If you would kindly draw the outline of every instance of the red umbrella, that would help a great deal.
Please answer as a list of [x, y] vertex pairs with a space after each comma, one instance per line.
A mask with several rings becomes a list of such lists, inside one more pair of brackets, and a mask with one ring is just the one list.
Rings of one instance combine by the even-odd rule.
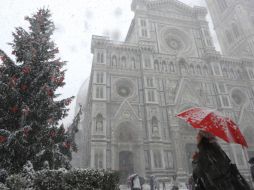
[[209, 109], [201, 108], [195, 107], [197, 108], [192, 108], [182, 112], [176, 116], [182, 119], [191, 125], [195, 128], [196, 128], [209, 132], [215, 136], [219, 137], [229, 143], [233, 142], [239, 144], [243, 146], [248, 147], [247, 143], [245, 139], [237, 125], [230, 118], [222, 116], [218, 111]]

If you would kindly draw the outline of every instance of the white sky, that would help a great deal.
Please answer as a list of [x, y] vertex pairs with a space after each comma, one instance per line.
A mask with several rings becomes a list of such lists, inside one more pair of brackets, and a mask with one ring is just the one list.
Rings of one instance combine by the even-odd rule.
[[[27, 27], [27, 22], [23, 20], [25, 16], [31, 16], [31, 14], [36, 12], [38, 8], [46, 7], [50, 9], [52, 14], [52, 18], [57, 28], [53, 39], [59, 48], [60, 53], [59, 55], [63, 60], [68, 61], [66, 68], [67, 69], [65, 82], [67, 83], [60, 91], [63, 95], [63, 97], [76, 96], [81, 85], [85, 79], [89, 77], [92, 55], [90, 52], [91, 36], [93, 35], [107, 35], [116, 40], [124, 40], [134, 13], [130, 10], [131, 0], [0, 0], [0, 49], [4, 50], [11, 57], [11, 48], [7, 43], [12, 41], [12, 33], [15, 27], [21, 26], [23, 27]], [[180, 0], [192, 6], [194, 5], [205, 6], [205, 0]], [[74, 111], [75, 101], [70, 106], [71, 110], [69, 115], [63, 122], [68, 125], [72, 120]]]

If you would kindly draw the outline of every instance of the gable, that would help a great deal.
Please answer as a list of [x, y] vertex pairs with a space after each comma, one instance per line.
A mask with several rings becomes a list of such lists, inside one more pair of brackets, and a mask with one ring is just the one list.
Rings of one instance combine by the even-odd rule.
[[126, 100], [122, 102], [115, 114], [113, 118], [115, 120], [126, 120], [131, 121], [136, 120], [140, 120], [140, 119], [136, 113], [135, 112], [133, 108], [128, 101], [129, 100]]
[[178, 89], [175, 101], [175, 104], [180, 105], [186, 104], [195, 105], [201, 106], [204, 105], [202, 101], [202, 97], [193, 89], [195, 89], [191, 81], [190, 81], [186, 79], [182, 79], [182, 80], [179, 86], [179, 89]]
[[184, 15], [191, 14], [193, 9], [193, 8], [179, 1], [175, 0], [156, 0], [158, 1], [153, 1], [148, 3], [147, 8], [148, 6], [148, 10], [158, 11], [161, 12], [172, 13]]

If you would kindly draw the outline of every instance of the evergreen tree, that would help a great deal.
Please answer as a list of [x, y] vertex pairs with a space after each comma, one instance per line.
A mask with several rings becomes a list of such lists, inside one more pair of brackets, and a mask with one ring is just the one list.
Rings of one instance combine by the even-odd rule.
[[71, 147], [68, 142], [68, 135], [65, 131], [63, 126], [58, 128], [59, 121], [67, 115], [68, 109], [66, 108], [71, 102], [74, 97], [58, 100], [60, 94], [56, 94], [57, 89], [64, 86], [64, 78], [65, 70], [62, 69], [66, 63], [56, 56], [58, 50], [51, 38], [55, 28], [53, 23], [50, 19], [51, 15], [49, 10], [45, 9], [39, 9], [38, 12], [30, 17], [24, 17], [29, 23], [29, 31], [20, 27], [13, 33], [14, 41], [10, 44], [13, 49], [12, 53], [16, 58], [16, 62], [12, 61], [4, 52], [0, 50], [0, 146], [0, 168], [4, 169], [10, 173], [17, 173], [21, 171], [23, 166], [30, 160], [34, 166], [35, 170], [42, 169], [44, 161], [48, 161], [50, 169], [56, 169], [60, 167], [69, 167], [69, 160], [65, 153], [70, 151]]

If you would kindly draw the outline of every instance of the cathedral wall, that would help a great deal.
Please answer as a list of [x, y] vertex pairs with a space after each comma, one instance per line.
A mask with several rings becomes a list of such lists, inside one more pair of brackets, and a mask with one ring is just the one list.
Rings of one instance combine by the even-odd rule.
[[[207, 23], [204, 20], [205, 12], [193, 14], [189, 8], [184, 8], [187, 15], [184, 14], [180, 4], [177, 9], [169, 14], [163, 15], [163, 9], [145, 9], [137, 11], [125, 43], [112, 41], [105, 37], [94, 36], [92, 42], [93, 64], [91, 76], [92, 81], [89, 90], [90, 101], [87, 108], [90, 115], [86, 114], [85, 125], [87, 137], [85, 141], [87, 145], [86, 153], [89, 166], [97, 168], [119, 169], [125, 172], [135, 172], [147, 176], [154, 174], [162, 180], [168, 180], [168, 177], [177, 174], [185, 176], [191, 172], [191, 158], [196, 149], [195, 135], [197, 131], [175, 117], [176, 114], [188, 108], [198, 106], [216, 109], [235, 120], [240, 126], [245, 135], [250, 146], [248, 150], [249, 155], [254, 155], [254, 142], [251, 137], [254, 132], [253, 124], [254, 102], [254, 61], [250, 59], [240, 59], [224, 57], [215, 51]], [[224, 149], [233, 161], [237, 163], [242, 172], [247, 172], [247, 165], [244, 153], [238, 145], [229, 145], [220, 141]], [[130, 163], [131, 169], [127, 171], [121, 158], [129, 158], [123, 161]]]

